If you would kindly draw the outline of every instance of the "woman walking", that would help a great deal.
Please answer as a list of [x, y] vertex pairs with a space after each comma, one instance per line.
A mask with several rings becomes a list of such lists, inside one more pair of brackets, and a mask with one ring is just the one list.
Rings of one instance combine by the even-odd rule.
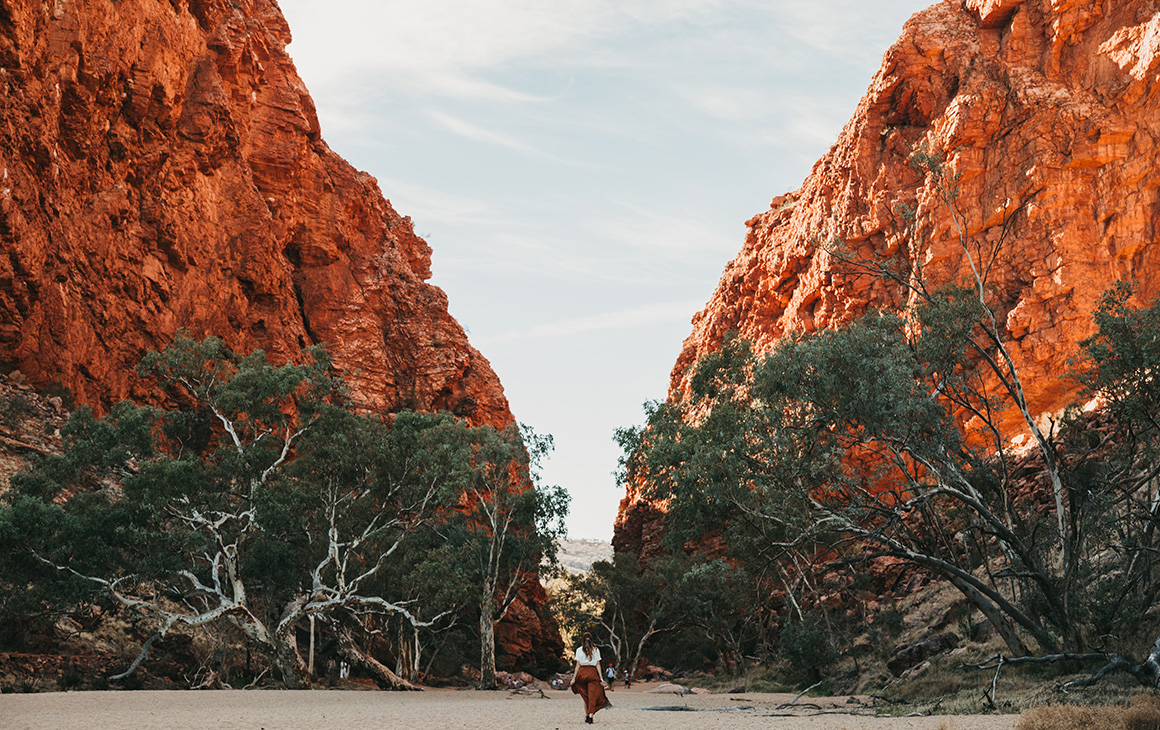
[[590, 634], [584, 633], [581, 645], [576, 649], [573, 675], [570, 685], [573, 693], [581, 695], [585, 704], [585, 723], [593, 724], [593, 717], [597, 711], [609, 705], [605, 692], [605, 685], [600, 665], [601, 657], [599, 650], [594, 644]]

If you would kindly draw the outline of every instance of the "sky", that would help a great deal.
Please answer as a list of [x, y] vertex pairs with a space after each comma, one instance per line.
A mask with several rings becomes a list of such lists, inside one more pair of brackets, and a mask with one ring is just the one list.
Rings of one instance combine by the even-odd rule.
[[613, 440], [614, 429], [642, 423], [644, 401], [663, 398], [692, 316], [706, 305], [726, 265], [742, 248], [746, 220], [768, 208], [771, 197], [797, 189], [849, 119], [907, 18], [928, 5], [928, 0], [328, 0], [279, 0], [295, 39], [288, 49], [315, 102], [325, 141], [354, 166], [375, 176], [386, 198], [433, 247], [433, 283], [448, 294], [451, 312], [499, 376], [516, 419], [554, 437], [555, 451], [540, 473], [543, 483], [564, 486], [572, 496], [568, 537], [609, 541], [622, 492], [614, 477], [620, 451]]

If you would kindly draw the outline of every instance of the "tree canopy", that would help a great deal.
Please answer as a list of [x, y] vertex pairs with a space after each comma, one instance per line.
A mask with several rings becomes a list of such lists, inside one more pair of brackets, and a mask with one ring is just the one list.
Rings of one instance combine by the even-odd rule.
[[[51, 611], [84, 600], [104, 601], [150, 618], [156, 629], [128, 673], [147, 656], [150, 645], [177, 625], [196, 627], [227, 623], [239, 628], [252, 644], [269, 655], [288, 686], [305, 686], [311, 681], [296, 638], [308, 619], [325, 621], [350, 656], [364, 659], [379, 679], [399, 687], [407, 684], [357, 645], [375, 616], [400, 620], [416, 632], [443, 619], [461, 603], [467, 585], [484, 585], [473, 564], [447, 549], [447, 537], [485, 505], [520, 504], [505, 520], [511, 539], [490, 585], [494, 589], [519, 582], [514, 573], [535, 573], [540, 555], [551, 557], [556, 525], [568, 507], [556, 493], [535, 486], [516, 466], [528, 463], [524, 440], [517, 431], [469, 426], [448, 414], [400, 412], [389, 419], [352, 413], [322, 348], [305, 350], [302, 364], [271, 365], [260, 350], [241, 356], [213, 337], [198, 342], [181, 335], [168, 349], [144, 357], [138, 373], [155, 378], [172, 405], [161, 407], [120, 403], [104, 419], [78, 408], [64, 431], [65, 452], [14, 478], [0, 513], [0, 550], [13, 569], [5, 573], [6, 588], [20, 595], [6, 609]], [[542, 509], [523, 504], [555, 499]], [[533, 562], [521, 551], [540, 550]]]

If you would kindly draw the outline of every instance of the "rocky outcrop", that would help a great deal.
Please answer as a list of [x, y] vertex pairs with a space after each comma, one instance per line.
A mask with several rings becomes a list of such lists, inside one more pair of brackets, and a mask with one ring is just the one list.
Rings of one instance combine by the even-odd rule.
[[[768, 211], [751, 218], [742, 251], [725, 271], [708, 306], [693, 318], [693, 328], [673, 371], [670, 394], [678, 398], [698, 357], [717, 348], [731, 329], [766, 349], [786, 333], [843, 325], [872, 308], [904, 308], [907, 290], [867, 276], [854, 276], [819, 243], [836, 237], [862, 256], [906, 255], [935, 284], [956, 281], [968, 270], [953, 220], [934, 187], [911, 163], [911, 153], [922, 145], [939, 154], [957, 180], [969, 241], [999, 250], [990, 275], [995, 301], [1033, 410], [1041, 414], [1056, 411], [1075, 397], [1061, 377], [1077, 342], [1094, 331], [1090, 315], [1100, 295], [1118, 278], [1136, 279], [1148, 301], [1160, 291], [1160, 198], [1160, 149], [1160, 5], [1150, 0], [1123, 0], [1093, 3], [1064, 0], [946, 0], [912, 17], [885, 59], [853, 117], [799, 190], [774, 198]], [[649, 507], [630, 488], [618, 518], [617, 549], [625, 549], [642, 530], [636, 513]], [[916, 233], [907, 234], [906, 218], [913, 213]], [[1006, 419], [1012, 436], [1019, 428], [1018, 418]]]
[[[407, 409], [449, 410], [475, 424], [507, 425], [513, 422], [499, 379], [448, 312], [445, 293], [428, 284], [431, 250], [383, 196], [374, 178], [351, 167], [322, 141], [314, 106], [286, 51], [291, 32], [274, 0], [0, 0], [0, 360], [38, 387], [67, 387], [76, 401], [103, 411], [124, 397], [147, 402], [160, 396], [135, 378], [133, 367], [147, 350], [163, 348], [181, 328], [198, 338], [215, 333], [240, 352], [263, 347], [275, 362], [293, 359], [308, 345], [324, 342], [359, 408], [384, 413]], [[563, 650], [557, 631], [545, 625], [509, 649], [553, 656]]]
[[30, 460], [58, 453], [63, 449], [61, 430], [67, 422], [69, 414], [60, 396], [37, 393], [25, 380], [18, 370], [5, 377], [0, 375], [0, 498], [9, 490], [11, 477], [26, 467]]

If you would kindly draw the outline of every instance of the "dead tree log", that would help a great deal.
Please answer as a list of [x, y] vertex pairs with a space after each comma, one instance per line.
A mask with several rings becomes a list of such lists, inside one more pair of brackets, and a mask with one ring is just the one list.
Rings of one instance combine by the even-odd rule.
[[1074, 688], [1085, 688], [1094, 685], [1110, 674], [1121, 672], [1132, 675], [1143, 686], [1153, 689], [1160, 688], [1160, 637], [1158, 637], [1144, 660], [1135, 664], [1118, 653], [1061, 653], [1038, 656], [1004, 657], [1001, 653], [973, 666], [981, 670], [995, 670], [988, 690], [984, 690], [983, 697], [988, 708], [995, 709], [997, 702], [997, 687], [999, 675], [1003, 667], [1009, 665], [1054, 663], [1064, 661], [1088, 662], [1101, 660], [1105, 663], [1094, 673], [1087, 678], [1074, 680], [1060, 684], [1056, 689], [1062, 693]]
[[380, 688], [389, 690], [402, 691], [422, 691], [422, 689], [396, 674], [360, 647], [359, 647], [349, 629], [344, 629], [339, 632], [339, 639], [342, 653], [356, 665], [364, 669], [372, 678]]

